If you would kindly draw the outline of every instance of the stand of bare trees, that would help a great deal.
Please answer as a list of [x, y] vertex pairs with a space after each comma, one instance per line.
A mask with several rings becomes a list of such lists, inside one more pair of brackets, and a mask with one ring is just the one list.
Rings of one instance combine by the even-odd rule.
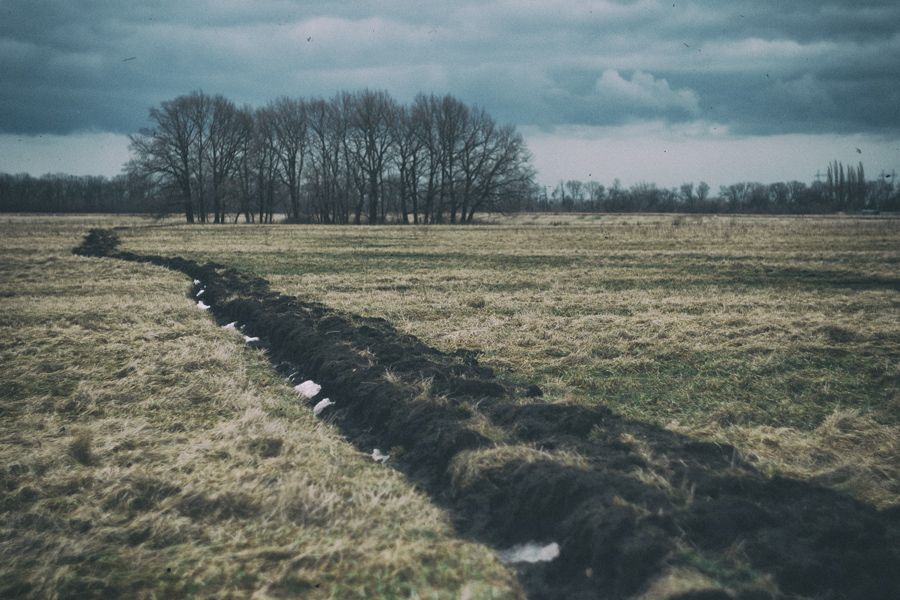
[[238, 107], [224, 97], [195, 92], [167, 101], [148, 112], [152, 126], [131, 137], [132, 158], [125, 169], [130, 177], [141, 181], [166, 208], [183, 212], [188, 223], [225, 222], [228, 214], [249, 221], [271, 222], [276, 214], [284, 213], [291, 222], [347, 223], [383, 223], [393, 218], [403, 223], [469, 223], [480, 210], [516, 210], [518, 201], [536, 190], [530, 154], [521, 135], [511, 126], [500, 126], [482, 109], [467, 106], [451, 96], [419, 95], [410, 107], [398, 104], [385, 91], [342, 92], [330, 100], [281, 97], [262, 108]]
[[141, 183], [121, 173], [110, 180], [103, 176], [78, 176], [60, 173], [49, 173], [36, 178], [26, 174], [12, 174], [0, 173], [0, 212], [43, 213], [145, 213], [151, 208]]
[[653, 183], [640, 182], [625, 189], [617, 178], [609, 188], [595, 181], [584, 182], [576, 180], [561, 181], [551, 189], [544, 188], [540, 193], [527, 197], [521, 210], [532, 211], [575, 212], [643, 212], [761, 214], [808, 214], [873, 212], [871, 213], [900, 212], [900, 189], [894, 173], [883, 173], [875, 179], [866, 180], [863, 165], [845, 167], [842, 163], [835, 161], [828, 166], [824, 181], [820, 178], [809, 184], [798, 181], [770, 183], [744, 182], [720, 186], [718, 195], [712, 195], [709, 184], [701, 181], [696, 187], [692, 182], [670, 189], [658, 187]]

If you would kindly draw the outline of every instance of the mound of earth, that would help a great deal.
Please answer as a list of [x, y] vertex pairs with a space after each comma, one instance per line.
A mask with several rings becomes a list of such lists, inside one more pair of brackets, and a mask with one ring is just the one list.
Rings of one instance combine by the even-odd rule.
[[689, 568], [726, 583], [729, 591], [694, 591], [681, 598], [900, 598], [900, 510], [880, 510], [823, 487], [759, 473], [731, 446], [701, 442], [646, 423], [624, 419], [605, 408], [550, 404], [542, 400], [539, 388], [503, 380], [478, 362], [476, 350], [445, 354], [395, 330], [388, 322], [340, 312], [271, 291], [266, 280], [218, 264], [116, 251], [115, 234], [93, 231], [76, 253], [158, 264], [187, 274], [219, 323], [236, 322], [268, 350], [279, 371], [296, 383], [312, 378], [322, 388], [307, 401], [311, 408], [327, 397], [333, 402], [320, 415], [334, 422], [351, 442], [368, 454], [376, 447], [393, 456], [388, 464], [401, 471], [450, 512], [458, 533], [504, 549], [524, 544], [558, 544], [558, 558], [513, 564], [530, 598], [623, 598], [644, 592], [675, 568]]

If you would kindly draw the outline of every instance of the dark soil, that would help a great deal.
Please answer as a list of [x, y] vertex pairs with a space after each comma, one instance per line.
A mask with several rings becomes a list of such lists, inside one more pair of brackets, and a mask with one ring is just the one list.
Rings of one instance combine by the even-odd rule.
[[[237, 320], [247, 335], [258, 336], [280, 371], [297, 383], [310, 378], [323, 386], [309, 407], [328, 396], [336, 403], [321, 414], [335, 423], [350, 441], [369, 454], [375, 446], [394, 455], [390, 464], [405, 474], [452, 514], [458, 533], [504, 549], [524, 542], [559, 543], [561, 556], [551, 562], [516, 565], [520, 580], [530, 598], [622, 598], [639, 592], [670, 566], [687, 565], [728, 584], [729, 592], [696, 592], [683, 598], [749, 598], [900, 599], [900, 510], [881, 511], [834, 491], [796, 480], [766, 477], [744, 462], [732, 446], [700, 442], [646, 423], [624, 419], [605, 408], [549, 404], [542, 401], [540, 389], [503, 380], [477, 362], [477, 350], [445, 354], [393, 329], [386, 321], [347, 314], [271, 291], [266, 280], [217, 264], [116, 251], [115, 233], [94, 229], [76, 253], [158, 264], [200, 280], [194, 291], [205, 290], [202, 298], [220, 324]], [[565, 466], [551, 460], [512, 460], [480, 472], [464, 487], [454, 485], [448, 466], [460, 452], [499, 445], [479, 432], [478, 421], [504, 433], [504, 443], [577, 453], [589, 463], [587, 468]], [[770, 574], [780, 592], [761, 591], [752, 582]]]

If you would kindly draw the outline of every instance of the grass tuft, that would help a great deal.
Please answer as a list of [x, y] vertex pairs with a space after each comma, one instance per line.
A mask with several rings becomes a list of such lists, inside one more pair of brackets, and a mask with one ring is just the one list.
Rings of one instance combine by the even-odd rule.
[[68, 446], [68, 450], [72, 457], [79, 463], [85, 466], [90, 466], [94, 463], [93, 438], [91, 431], [86, 428], [82, 428], [75, 433], [72, 440]]

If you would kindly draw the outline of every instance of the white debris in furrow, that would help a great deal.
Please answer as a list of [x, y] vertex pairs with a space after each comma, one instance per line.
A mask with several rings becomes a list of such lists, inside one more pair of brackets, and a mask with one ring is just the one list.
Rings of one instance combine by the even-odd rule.
[[311, 380], [307, 380], [295, 386], [294, 389], [304, 396], [308, 398], [312, 398], [318, 394], [321, 389], [321, 385], [316, 383]]
[[501, 550], [497, 552], [500, 561], [507, 564], [525, 562], [529, 563], [546, 562], [550, 562], [559, 556], [560, 550], [558, 543], [554, 542], [543, 546], [532, 542], [516, 546], [506, 550]]
[[383, 454], [379, 449], [375, 448], [371, 456], [375, 461], [383, 464], [389, 460], [391, 455], [387, 454]]
[[314, 406], [313, 411], [315, 415], [320, 415], [321, 411], [330, 406], [336, 404], [327, 398], [325, 398], [319, 402]]

